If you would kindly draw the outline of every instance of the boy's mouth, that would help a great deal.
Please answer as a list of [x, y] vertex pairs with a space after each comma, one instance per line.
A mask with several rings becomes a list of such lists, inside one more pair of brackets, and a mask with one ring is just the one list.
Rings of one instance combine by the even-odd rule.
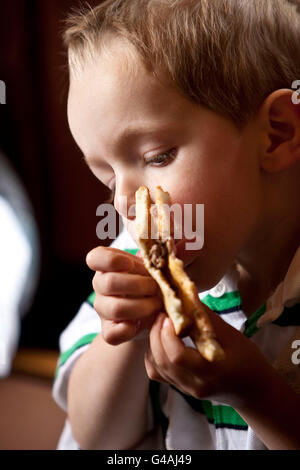
[[[178, 240], [175, 244], [176, 256], [183, 261], [185, 267], [189, 266], [193, 261], [197, 258], [198, 250], [186, 250], [186, 243], [190, 243], [194, 240], [180, 239], [182, 240]], [[141, 256], [141, 253], [139, 249], [139, 251], [136, 255]]]

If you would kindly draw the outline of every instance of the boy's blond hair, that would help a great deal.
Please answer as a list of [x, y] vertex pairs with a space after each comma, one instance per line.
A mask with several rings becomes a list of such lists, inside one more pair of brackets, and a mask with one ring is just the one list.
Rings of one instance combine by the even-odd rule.
[[300, 79], [300, 0], [104, 0], [95, 8], [81, 8], [69, 16], [66, 22], [67, 29], [64, 34], [64, 40], [69, 52], [69, 67], [71, 76], [75, 76], [88, 60], [92, 60], [104, 45], [109, 33], [130, 43], [145, 67], [158, 77], [165, 76], [189, 99], [230, 119], [237, 125], [241, 126], [254, 116], [263, 100], [274, 90], [282, 88], [291, 88], [293, 82]]

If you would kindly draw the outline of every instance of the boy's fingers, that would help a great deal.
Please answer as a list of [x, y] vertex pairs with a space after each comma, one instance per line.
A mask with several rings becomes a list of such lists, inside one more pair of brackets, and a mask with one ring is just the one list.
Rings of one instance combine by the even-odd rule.
[[93, 279], [93, 286], [95, 291], [99, 294], [109, 296], [125, 296], [129, 297], [131, 296], [136, 298], [141, 297], [157, 295], [159, 291], [158, 284], [150, 276], [148, 277], [136, 274], [120, 273], [102, 273], [96, 272], [96, 273]]
[[180, 338], [176, 336], [173, 325], [170, 319], [165, 315], [159, 315], [151, 330], [149, 339], [150, 343], [151, 351], [155, 361], [158, 365], [158, 367], [162, 367], [166, 366], [170, 363], [175, 366], [180, 367], [189, 367], [186, 358], [186, 354], [187, 348]]
[[170, 319], [167, 316], [162, 324], [161, 337], [163, 347], [168, 358], [174, 365], [183, 366], [185, 365], [185, 356], [186, 348], [184, 344], [178, 336], [176, 336], [173, 325]]
[[136, 330], [136, 323], [124, 322], [117, 323], [107, 320], [102, 319], [102, 336], [105, 342], [111, 345], [115, 346], [130, 340], [135, 336]]
[[188, 347], [175, 335], [175, 331], [169, 319], [163, 325], [161, 334], [162, 342], [164, 349], [168, 358], [172, 364], [190, 371], [196, 371], [198, 378], [198, 383], [202, 382], [201, 377], [207, 373], [207, 369], [212, 367], [210, 363], [202, 357], [198, 350], [197, 350], [192, 347]]
[[158, 312], [162, 307], [162, 302], [157, 296], [153, 297], [148, 297], [137, 299], [139, 300], [128, 298], [104, 296], [97, 294], [94, 304], [94, 308], [100, 316], [108, 320], [119, 322], [124, 321], [136, 320], [144, 318]]
[[[217, 340], [226, 353], [227, 348], [231, 349], [233, 343], [236, 342], [237, 330], [228, 323], [223, 320], [217, 313], [213, 311], [203, 303], [201, 301], [201, 306], [205, 311], [208, 316], [211, 323], [214, 329], [215, 334]], [[240, 335], [245, 338], [243, 334]]]
[[129, 272], [133, 267], [133, 262], [131, 258], [126, 254], [120, 250], [111, 250], [106, 247], [99, 246], [87, 254], [86, 261], [87, 265], [94, 271], [113, 271], [111, 272], [125, 271]]
[[150, 380], [152, 380], [163, 383], [166, 383], [167, 381], [157, 370], [154, 364], [153, 358], [150, 349], [148, 349], [145, 354], [144, 359], [145, 366], [147, 374]]
[[124, 271], [129, 272], [133, 274], [138, 274], [146, 276], [150, 276], [144, 265], [143, 260], [129, 253], [114, 248], [106, 247], [99, 246], [88, 253], [86, 258], [86, 262], [89, 268], [94, 271], [113, 272], [120, 272]]
[[207, 374], [214, 366], [210, 364], [207, 360], [205, 360], [197, 350], [191, 347], [187, 347], [183, 342], [176, 334], [172, 322], [167, 316], [161, 326], [161, 344], [168, 359], [174, 366], [191, 371], [196, 371], [198, 376], [198, 384], [202, 383], [202, 377], [207, 375]]
[[166, 354], [162, 344], [160, 335], [163, 322], [166, 317], [166, 314], [159, 314], [151, 329], [149, 337], [149, 345], [151, 350], [151, 354], [155, 363], [159, 369], [164, 369], [168, 362]]

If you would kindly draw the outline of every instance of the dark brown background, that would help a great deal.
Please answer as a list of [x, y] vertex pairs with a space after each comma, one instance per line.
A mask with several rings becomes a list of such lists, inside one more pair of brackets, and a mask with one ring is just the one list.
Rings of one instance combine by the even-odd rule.
[[[68, 128], [66, 109], [68, 82], [66, 52], [63, 48], [61, 34], [64, 26], [63, 21], [70, 9], [80, 4], [74, 0], [1, 0], [0, 79], [5, 81], [7, 89], [7, 104], [0, 106], [0, 147], [10, 160], [25, 186], [34, 209], [40, 235], [42, 253], [40, 281], [32, 308], [23, 321], [20, 345], [24, 347], [57, 348], [59, 334], [75, 314], [81, 303], [92, 290], [92, 274], [85, 264], [85, 256], [89, 250], [100, 244], [108, 244], [99, 241], [96, 236], [96, 225], [99, 220], [96, 216], [96, 208], [107, 198], [107, 192], [87, 168]], [[97, 5], [98, 1], [89, 1], [90, 6]]]
[[[97, 245], [110, 243], [100, 242], [96, 236], [96, 226], [100, 219], [96, 217], [96, 209], [107, 197], [107, 192], [87, 168], [69, 130], [67, 120], [67, 93], [68, 89], [67, 58], [62, 43], [63, 21], [71, 8], [79, 5], [78, 0], [0, 0], [0, 79], [6, 82], [7, 96], [7, 105], [0, 105], [0, 151], [6, 155], [23, 183], [32, 205], [39, 233], [41, 248], [41, 267], [38, 285], [32, 306], [22, 322], [21, 336], [11, 375], [6, 380], [0, 380], [0, 449], [50, 450], [55, 449], [65, 421], [65, 413], [57, 406], [52, 397], [53, 380], [59, 352], [59, 335], [78, 311], [80, 305], [92, 291], [92, 273], [85, 264], [86, 254]], [[88, 1], [92, 7], [99, 1]]]

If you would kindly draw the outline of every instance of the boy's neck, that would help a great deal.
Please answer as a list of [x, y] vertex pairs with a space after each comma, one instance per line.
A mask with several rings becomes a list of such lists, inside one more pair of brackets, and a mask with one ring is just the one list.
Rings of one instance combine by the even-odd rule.
[[251, 249], [240, 254], [237, 260], [237, 266], [240, 276], [238, 287], [242, 298], [243, 310], [247, 316], [251, 316], [267, 299], [276, 289], [279, 283], [282, 282], [288, 270], [290, 264], [300, 244], [300, 220], [295, 218], [289, 223], [286, 216], [286, 220], [282, 219], [278, 224], [273, 227], [269, 226], [269, 231], [260, 237], [260, 242], [253, 245]]

